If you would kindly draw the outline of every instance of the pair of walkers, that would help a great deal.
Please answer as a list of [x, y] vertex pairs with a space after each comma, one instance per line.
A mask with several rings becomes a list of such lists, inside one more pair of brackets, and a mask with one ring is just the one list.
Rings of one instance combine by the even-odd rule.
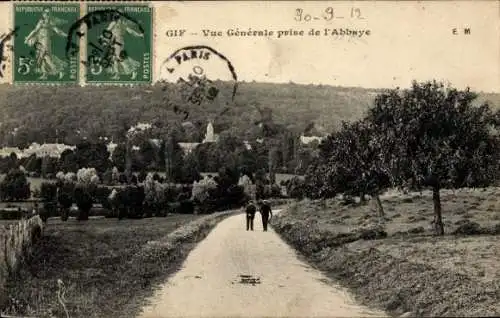
[[[259, 212], [261, 213], [263, 227], [263, 231], [267, 231], [268, 223], [272, 217], [272, 210], [269, 204], [265, 202], [259, 200], [258, 204], [259, 208]], [[252, 201], [250, 201], [246, 208], [246, 227], [247, 231], [249, 230], [253, 231], [253, 224], [256, 212], [257, 212], [257, 208], [256, 204]]]

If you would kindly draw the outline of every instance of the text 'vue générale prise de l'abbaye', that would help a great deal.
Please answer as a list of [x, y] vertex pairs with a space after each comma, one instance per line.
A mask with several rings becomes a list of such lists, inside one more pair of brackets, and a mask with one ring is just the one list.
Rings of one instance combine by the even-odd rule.
[[202, 29], [198, 32], [191, 32], [186, 29], [170, 29], [166, 31], [166, 36], [171, 37], [182, 37], [192, 35], [207, 37], [273, 37], [280, 38], [314, 36], [329, 36], [334, 37], [338, 36], [359, 38], [363, 37], [367, 37], [372, 34], [371, 30], [367, 29], [343, 28], [312, 28], [304, 30], [305, 29], [263, 29], [241, 28], [231, 28], [224, 30], [210, 29]]

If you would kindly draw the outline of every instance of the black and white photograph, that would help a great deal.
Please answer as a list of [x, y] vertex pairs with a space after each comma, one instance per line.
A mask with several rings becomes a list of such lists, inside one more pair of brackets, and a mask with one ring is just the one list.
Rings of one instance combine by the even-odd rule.
[[500, 317], [500, 1], [50, 1], [0, 2], [0, 317], [25, 318], [129, 317], [134, 318], [215, 317]]

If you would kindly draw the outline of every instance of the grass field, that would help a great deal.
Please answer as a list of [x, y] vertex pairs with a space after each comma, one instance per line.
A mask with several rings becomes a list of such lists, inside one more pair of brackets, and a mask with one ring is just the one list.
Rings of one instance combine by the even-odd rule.
[[132, 310], [128, 307], [133, 297], [139, 297], [148, 290], [154, 282], [172, 271], [176, 261], [167, 262], [159, 256], [142, 256], [141, 251], [148, 241], [158, 240], [174, 230], [199, 217], [194, 215], [172, 215], [167, 217], [136, 220], [99, 219], [82, 223], [72, 220], [63, 223], [56, 219], [49, 222], [45, 230], [44, 239], [35, 246], [32, 260], [28, 266], [23, 268], [18, 278], [11, 281], [8, 287], [9, 295], [14, 299], [10, 313], [29, 315], [40, 317], [48, 317], [52, 314], [63, 318], [65, 314], [57, 298], [57, 280], [61, 279], [66, 287], [65, 298], [70, 317], [126, 317], [131, 316], [123, 311]]
[[385, 230], [388, 237], [374, 240], [361, 237], [362, 229], [372, 229], [380, 226], [375, 205], [371, 202], [365, 205], [345, 206], [335, 199], [323, 202], [303, 201], [275, 218], [273, 226], [286, 240], [332, 277], [353, 290], [361, 301], [396, 314], [408, 312], [418, 316], [441, 316], [500, 315], [500, 245], [498, 241], [500, 233], [500, 188], [489, 188], [482, 190], [464, 189], [456, 192], [442, 191], [443, 217], [446, 235], [442, 237], [433, 236], [432, 228], [433, 212], [432, 195], [429, 191], [407, 195], [387, 195], [381, 198], [386, 214]]

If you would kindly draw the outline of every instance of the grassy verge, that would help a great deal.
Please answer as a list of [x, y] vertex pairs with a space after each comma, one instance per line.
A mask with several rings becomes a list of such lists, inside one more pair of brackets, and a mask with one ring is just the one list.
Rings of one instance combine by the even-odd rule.
[[375, 205], [371, 203], [353, 206], [344, 206], [335, 200], [319, 202], [303, 201], [282, 212], [272, 220], [273, 227], [287, 242], [298, 250], [317, 267], [341, 284], [351, 289], [360, 302], [379, 308], [395, 315], [408, 314], [418, 316], [500, 316], [500, 246], [498, 242], [500, 231], [500, 206], [497, 200], [500, 189], [490, 188], [485, 190], [473, 190], [443, 193], [443, 214], [447, 235], [438, 238], [432, 235], [433, 206], [431, 193], [404, 195], [385, 197], [382, 201], [386, 211], [385, 224], [379, 225]]
[[101, 219], [80, 223], [76, 221], [63, 222], [53, 221], [45, 228], [44, 238], [35, 246], [31, 261], [22, 268], [19, 276], [11, 280], [7, 287], [11, 299], [9, 313], [45, 317], [65, 317], [66, 315], [57, 295], [59, 278], [64, 283], [65, 297], [65, 305], [71, 317], [134, 317], [141, 307], [143, 300], [152, 295], [154, 286], [162, 282], [178, 268], [196, 242], [204, 238], [208, 233], [227, 213], [206, 216], [186, 215], [174, 215], [163, 218], [132, 220]]

